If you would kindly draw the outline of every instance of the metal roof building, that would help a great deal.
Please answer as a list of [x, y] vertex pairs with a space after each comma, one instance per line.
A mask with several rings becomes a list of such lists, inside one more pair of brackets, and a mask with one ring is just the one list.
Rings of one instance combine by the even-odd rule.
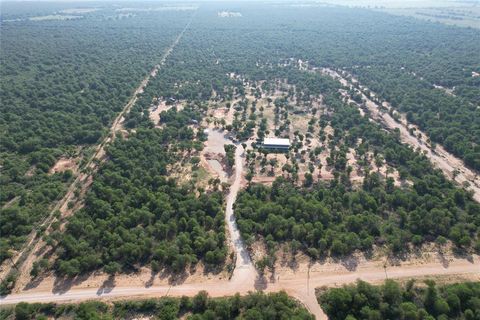
[[281, 138], [265, 138], [262, 144], [262, 148], [269, 149], [284, 150], [288, 150], [290, 146], [290, 142], [289, 139]]

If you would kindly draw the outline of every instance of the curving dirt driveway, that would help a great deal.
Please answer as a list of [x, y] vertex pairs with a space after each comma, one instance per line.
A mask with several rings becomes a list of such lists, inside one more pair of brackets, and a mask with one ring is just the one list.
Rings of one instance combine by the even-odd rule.
[[231, 185], [229, 193], [227, 197], [226, 210], [226, 221], [228, 226], [230, 241], [236, 255], [236, 260], [234, 272], [230, 282], [235, 286], [240, 286], [246, 283], [252, 283], [255, 279], [257, 275], [257, 271], [253, 265], [252, 261], [241, 237], [234, 215], [233, 207], [242, 184], [244, 164], [243, 162], [244, 158], [244, 148], [239, 144], [237, 144], [235, 154], [235, 175], [233, 184]]
[[[242, 145], [237, 142], [235, 153], [235, 169], [233, 177], [233, 181], [230, 187], [226, 200], [226, 205], [225, 218], [227, 229], [228, 240], [231, 248], [235, 253], [235, 268], [230, 279], [231, 284], [240, 286], [246, 283], [253, 283], [257, 275], [257, 272], [241, 237], [234, 215], [233, 206], [236, 200], [238, 193], [244, 183], [244, 157], [245, 151]], [[225, 154], [224, 145], [233, 143], [228, 139], [223, 131], [216, 128], [211, 127], [205, 147], [203, 152], [210, 153], [216, 153]], [[227, 177], [227, 174], [221, 165], [214, 171], [221, 177]]]

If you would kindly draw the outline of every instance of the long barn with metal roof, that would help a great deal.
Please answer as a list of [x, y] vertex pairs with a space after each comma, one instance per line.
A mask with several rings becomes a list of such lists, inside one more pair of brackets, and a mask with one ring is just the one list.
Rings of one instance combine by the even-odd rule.
[[281, 138], [265, 138], [262, 144], [262, 148], [270, 150], [282, 150], [287, 151], [290, 147], [290, 143], [289, 139]]

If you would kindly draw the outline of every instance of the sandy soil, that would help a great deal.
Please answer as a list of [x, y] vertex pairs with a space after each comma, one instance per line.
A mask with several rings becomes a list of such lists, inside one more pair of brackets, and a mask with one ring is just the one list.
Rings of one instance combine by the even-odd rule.
[[64, 172], [68, 170], [70, 170], [74, 173], [76, 173], [78, 169], [78, 159], [72, 158], [63, 158], [63, 157], [59, 159], [49, 171], [49, 174], [59, 173], [60, 172]]
[[[213, 118], [222, 119], [226, 119], [228, 115], [232, 109], [231, 107], [230, 109], [224, 108], [217, 108], [216, 110], [215, 108], [211, 114], [211, 115]], [[231, 120], [232, 120], [231, 118], [229, 122], [226, 120], [226, 122], [231, 124]], [[233, 118], [233, 113], [231, 114], [232, 118]]]
[[219, 130], [212, 128], [214, 129], [209, 129], [208, 140], [203, 150], [204, 153], [221, 154], [225, 154], [224, 145], [227, 144], [231, 144], [231, 141], [225, 137], [225, 133], [223, 131]]
[[215, 128], [211, 126], [209, 130], [208, 138], [200, 155], [201, 165], [204, 169], [208, 171], [211, 176], [218, 178], [223, 182], [228, 182], [228, 176], [227, 171], [225, 165], [225, 158], [226, 154], [224, 148], [224, 144], [231, 144], [231, 140], [227, 139], [225, 133], [221, 129]]
[[241, 286], [240, 285], [248, 283], [255, 279], [257, 273], [238, 229], [234, 214], [233, 207], [239, 190], [245, 185], [244, 174], [244, 161], [245, 151], [242, 146], [238, 143], [235, 153], [235, 170], [234, 181], [230, 188], [230, 191], [227, 198], [225, 217], [229, 233], [230, 244], [236, 255], [235, 262], [235, 268], [231, 279], [231, 283]]
[[163, 101], [159, 101], [158, 105], [152, 105], [149, 110], [149, 116], [152, 121], [155, 125], [155, 127], [161, 127], [159, 124], [160, 119], [160, 115], [163, 111], [167, 111], [171, 109], [173, 107], [177, 108], [177, 112], [182, 110], [184, 106], [183, 102], [179, 102], [174, 104], [168, 105], [167, 106], [166, 101], [161, 100]]
[[158, 127], [159, 122], [160, 118], [160, 113], [163, 111], [167, 111], [174, 105], [166, 105], [165, 101], [162, 101], [158, 104], [160, 105], [151, 106], [149, 115], [151, 120], [152, 120], [156, 127]]
[[207, 163], [208, 167], [212, 169], [213, 172], [217, 175], [221, 182], [226, 182], [228, 181], [228, 177], [220, 161], [216, 159], [207, 159]]
[[350, 179], [353, 183], [358, 184], [362, 184], [364, 179], [364, 175], [360, 175], [360, 167], [357, 163], [357, 156], [355, 150], [351, 148], [349, 148], [349, 152], [347, 154], [347, 166], [348, 166], [352, 167], [352, 171], [350, 175]]
[[228, 281], [229, 275], [225, 270], [213, 271], [204, 269], [203, 265], [197, 264], [194, 269], [188, 270], [182, 274], [173, 274], [165, 270], [156, 273], [147, 267], [141, 267], [138, 271], [127, 274], [118, 274], [113, 277], [103, 272], [95, 272], [77, 277], [73, 279], [65, 279], [59, 278], [51, 274], [46, 275], [24, 285], [21, 289], [23, 293], [50, 292], [61, 294], [72, 290], [94, 288], [98, 288], [98, 291], [108, 291], [109, 288], [130, 286], [135, 287], [143, 287], [177, 285], [185, 283], [206, 283], [220, 281]]
[[[210, 155], [207, 155], [201, 154], [200, 159], [200, 164], [201, 168], [207, 172], [209, 176], [216, 178], [220, 178], [221, 182], [226, 182], [228, 181], [228, 177], [221, 170], [219, 170], [218, 166], [212, 166]], [[221, 167], [220, 161], [216, 160], [220, 165]]]
[[259, 183], [267, 186], [271, 186], [277, 177], [275, 176], [271, 177], [265, 176], [256, 176], [252, 178], [252, 183]]

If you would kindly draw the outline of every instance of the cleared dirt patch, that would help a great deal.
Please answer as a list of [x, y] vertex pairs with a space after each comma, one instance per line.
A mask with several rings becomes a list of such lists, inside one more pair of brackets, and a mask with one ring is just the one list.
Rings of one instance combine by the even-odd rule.
[[70, 170], [74, 173], [76, 173], [78, 169], [78, 159], [74, 158], [60, 158], [49, 171], [49, 174], [59, 173], [64, 172], [68, 170]]
[[155, 104], [151, 106], [149, 111], [150, 111], [149, 115], [151, 120], [152, 120], [156, 127], [159, 127], [160, 115], [163, 111], [167, 111], [171, 109], [172, 107], [176, 107], [179, 111], [184, 108], [182, 104], [171, 104], [167, 105], [165, 101], [160, 101], [157, 106]]
[[228, 273], [224, 271], [217, 273], [205, 270], [204, 265], [198, 264], [194, 269], [186, 270], [186, 272], [181, 274], [174, 274], [165, 270], [158, 272], [153, 272], [149, 267], [141, 267], [138, 271], [111, 276], [103, 272], [95, 272], [79, 276], [72, 279], [63, 279], [50, 274], [23, 285], [20, 289], [21, 292], [31, 294], [42, 292], [51, 292], [61, 294], [71, 290], [94, 288], [98, 288], [98, 293], [106, 293], [112, 290], [116, 287], [131, 287], [148, 288], [152, 286], [163, 286], [187, 284], [204, 283], [219, 281], [228, 281]]

